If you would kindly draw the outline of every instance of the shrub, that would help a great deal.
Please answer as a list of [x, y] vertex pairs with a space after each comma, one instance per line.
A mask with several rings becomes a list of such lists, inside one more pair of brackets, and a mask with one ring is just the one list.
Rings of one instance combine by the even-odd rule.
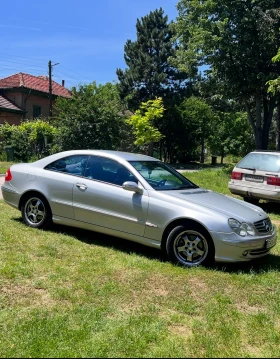
[[223, 172], [228, 175], [231, 176], [231, 174], [233, 170], [233, 169], [235, 166], [235, 164], [227, 164], [223, 166], [222, 169]]
[[[12, 145], [14, 150], [14, 159], [20, 161], [26, 162], [31, 160], [35, 160], [50, 154], [51, 150], [50, 144], [55, 136], [56, 131], [55, 127], [49, 124], [47, 120], [39, 119], [38, 120], [22, 122], [19, 126], [13, 125], [6, 123], [0, 127], [0, 137], [2, 137], [2, 150], [8, 145]], [[45, 143], [46, 138], [48, 138], [48, 143]]]

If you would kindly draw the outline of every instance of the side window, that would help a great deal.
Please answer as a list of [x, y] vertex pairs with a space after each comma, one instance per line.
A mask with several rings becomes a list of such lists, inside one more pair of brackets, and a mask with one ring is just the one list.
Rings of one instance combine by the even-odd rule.
[[116, 185], [122, 185], [126, 181], [132, 181], [137, 182], [137, 179], [123, 166], [116, 161], [107, 158], [96, 156], [90, 156], [85, 173], [85, 177], [109, 183]]
[[60, 159], [50, 164], [45, 167], [46, 170], [56, 171], [70, 174], [79, 176], [83, 176], [85, 171], [88, 160], [88, 156], [86, 155], [73, 155], [75, 156], [71, 156]]
[[117, 170], [116, 179], [115, 183], [118, 185], [122, 185], [124, 182], [129, 181], [136, 182], [137, 184], [138, 180], [135, 177], [129, 170], [122, 166], [120, 166]]
[[88, 160], [84, 176], [87, 178], [92, 179], [103, 181], [104, 181], [104, 171], [102, 162], [103, 162], [101, 157], [95, 156], [90, 156]]

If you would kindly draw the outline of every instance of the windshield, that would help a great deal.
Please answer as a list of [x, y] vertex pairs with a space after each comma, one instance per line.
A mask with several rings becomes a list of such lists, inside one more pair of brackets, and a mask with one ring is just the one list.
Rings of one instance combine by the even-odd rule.
[[265, 171], [278, 172], [280, 171], [280, 156], [278, 155], [269, 154], [261, 153], [250, 153], [238, 163], [236, 167], [240, 168]]
[[198, 188], [198, 186], [193, 183], [186, 178], [171, 167], [167, 165], [162, 162], [156, 161], [130, 161], [129, 163], [133, 166], [148, 183], [156, 190], [168, 190], [189, 189]]

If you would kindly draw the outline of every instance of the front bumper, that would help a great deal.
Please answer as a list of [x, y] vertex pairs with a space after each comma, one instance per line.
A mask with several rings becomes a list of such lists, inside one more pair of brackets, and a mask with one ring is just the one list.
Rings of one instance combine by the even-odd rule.
[[277, 237], [277, 232], [274, 226], [272, 233], [268, 235], [259, 236], [255, 236], [251, 238], [245, 237], [243, 238], [234, 233], [211, 232], [215, 247], [215, 260], [218, 262], [243, 262], [262, 257], [268, 254], [272, 248], [276, 245]]

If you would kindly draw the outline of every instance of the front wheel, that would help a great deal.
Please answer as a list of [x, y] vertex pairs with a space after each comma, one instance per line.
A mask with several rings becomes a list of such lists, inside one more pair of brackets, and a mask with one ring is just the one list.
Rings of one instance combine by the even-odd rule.
[[166, 248], [167, 254], [169, 258], [173, 263], [181, 265], [187, 267], [192, 267], [202, 265], [208, 265], [213, 263], [214, 259], [214, 246], [212, 240], [209, 235], [204, 229], [197, 225], [193, 224], [188, 226], [182, 225], [176, 227], [169, 233], [166, 244]]
[[51, 224], [52, 218], [51, 211], [48, 202], [44, 198], [44, 197], [38, 194], [35, 194], [25, 199], [21, 208], [22, 217], [25, 224], [31, 227], [36, 228], [45, 229]]

